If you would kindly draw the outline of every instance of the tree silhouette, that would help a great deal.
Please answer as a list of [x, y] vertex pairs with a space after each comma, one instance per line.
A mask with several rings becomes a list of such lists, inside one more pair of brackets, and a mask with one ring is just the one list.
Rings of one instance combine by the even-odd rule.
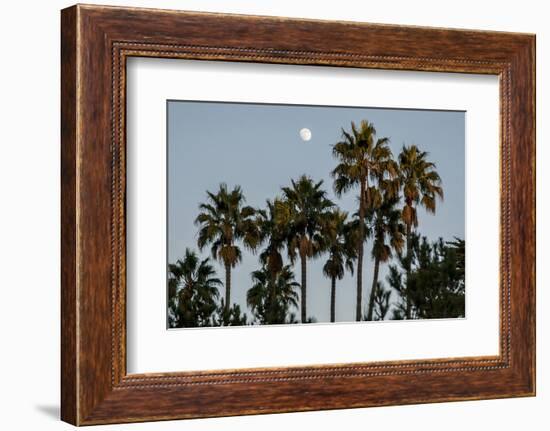
[[246, 314], [241, 312], [241, 309], [239, 305], [235, 303], [230, 307], [226, 307], [224, 299], [221, 299], [219, 307], [217, 309], [213, 319], [213, 326], [244, 326], [248, 324]]
[[379, 189], [370, 193], [378, 198], [371, 200], [371, 205], [367, 214], [367, 218], [372, 225], [373, 237], [372, 255], [374, 262], [373, 280], [368, 305], [366, 320], [373, 320], [373, 314], [375, 302], [378, 295], [377, 290], [379, 285], [378, 281], [380, 264], [382, 262], [386, 262], [392, 257], [394, 249], [397, 253], [401, 253], [404, 243], [404, 227], [401, 221], [401, 212], [395, 208], [399, 200], [388, 191], [380, 193]]
[[334, 209], [327, 218], [324, 230], [326, 235], [324, 239], [327, 249], [328, 257], [323, 267], [323, 272], [326, 277], [330, 278], [331, 282], [331, 292], [330, 321], [335, 323], [336, 284], [336, 280], [341, 280], [344, 276], [346, 267], [352, 274], [354, 269], [353, 262], [357, 255], [353, 240], [354, 230], [351, 224], [347, 222], [348, 214], [338, 209]]
[[231, 306], [231, 271], [242, 259], [242, 252], [237, 243], [241, 242], [249, 250], [254, 251], [258, 244], [260, 239], [259, 231], [254, 219], [256, 212], [251, 206], [243, 206], [245, 199], [240, 186], [236, 186], [232, 191], [228, 191], [226, 184], [222, 183], [217, 193], [207, 192], [207, 202], [199, 205], [200, 213], [194, 222], [200, 226], [197, 243], [200, 250], [211, 244], [211, 254], [213, 258], [222, 262], [225, 268], [225, 307], [228, 312]]
[[[465, 241], [457, 238], [453, 241], [445, 243], [441, 238], [433, 243], [413, 233], [411, 241], [411, 259], [412, 265], [408, 280], [403, 281], [402, 272], [395, 266], [391, 266], [388, 282], [398, 293], [403, 300], [394, 311], [393, 319], [411, 318], [416, 319], [465, 317], [465, 274], [464, 269]], [[406, 259], [402, 258], [400, 262], [401, 267], [405, 270]]]
[[[353, 121], [349, 130], [341, 129], [341, 140], [332, 146], [332, 154], [337, 162], [331, 174], [335, 194], [339, 197], [358, 188], [358, 207], [351, 217], [329, 199], [321, 181], [316, 182], [305, 174], [281, 189], [281, 195], [266, 200], [266, 208], [258, 210], [246, 205], [242, 189], [238, 185], [229, 190], [223, 182], [215, 192], [207, 191], [206, 200], [199, 205], [199, 213], [195, 220], [198, 230], [197, 245], [201, 251], [209, 245], [211, 257], [224, 265], [225, 283], [218, 279], [209, 259], [201, 260], [195, 252], [187, 248], [183, 257], [168, 266], [168, 327], [232, 326], [251, 324], [279, 324], [296, 322], [294, 311], [300, 309], [300, 323], [317, 322], [316, 317], [307, 315], [308, 261], [326, 253], [322, 272], [331, 281], [330, 322], [336, 321], [336, 282], [343, 279], [346, 269], [352, 273], [356, 268], [356, 320], [413, 319], [461, 317], [465, 315], [465, 242], [458, 237], [446, 242], [442, 239], [432, 242], [418, 233], [418, 207], [435, 214], [437, 199], [443, 199], [441, 180], [434, 163], [428, 160], [428, 154], [414, 145], [404, 146], [395, 161], [386, 137], [378, 138], [373, 124], [364, 119], [357, 126]], [[246, 305], [253, 314], [251, 322], [238, 304], [231, 303], [232, 271], [242, 259], [243, 249], [251, 253], [259, 252], [260, 269], [251, 273], [252, 285], [247, 290]], [[372, 239], [373, 278], [367, 305], [363, 310], [363, 264], [365, 244], [368, 238]], [[379, 279], [382, 263], [389, 263], [389, 273], [386, 278], [389, 288]], [[299, 259], [301, 273], [300, 283], [296, 282], [293, 268]], [[219, 290], [223, 284], [226, 298], [219, 299]], [[283, 254], [285, 249], [291, 265], [285, 265]]]
[[[403, 146], [402, 150], [398, 157], [399, 167], [399, 178], [404, 200], [404, 205], [402, 211], [402, 219], [406, 226], [406, 235], [407, 253], [405, 261], [405, 266], [407, 278], [407, 288], [411, 287], [409, 281], [411, 269], [412, 251], [411, 237], [413, 226], [415, 229], [418, 225], [417, 207], [419, 205], [425, 208], [428, 212], [435, 213], [436, 209], [436, 201], [437, 197], [443, 200], [443, 190], [441, 186], [441, 180], [434, 163], [427, 160], [428, 153], [419, 150], [414, 144], [410, 146]], [[410, 304], [407, 304], [405, 312], [406, 318], [411, 318]]]
[[356, 310], [356, 321], [362, 320], [362, 290], [364, 243], [366, 239], [365, 218], [366, 212], [370, 202], [370, 193], [369, 180], [377, 181], [381, 176], [387, 176], [393, 177], [397, 174], [392, 169], [392, 155], [387, 137], [376, 139], [376, 130], [373, 124], [363, 119], [358, 128], [352, 121], [350, 133], [342, 129], [342, 140], [333, 146], [333, 156], [340, 162], [331, 173], [334, 180], [334, 191], [339, 196], [359, 186], [359, 204], [358, 217], [359, 233], [357, 243], [357, 287]]
[[215, 272], [208, 258], [201, 261], [195, 253], [187, 248], [183, 258], [174, 263], [168, 265], [168, 278], [169, 326], [173, 328], [178, 327], [196, 327], [212, 325], [212, 316], [216, 309], [216, 301], [219, 295], [218, 289], [222, 284], [221, 280], [215, 277]]
[[390, 300], [391, 294], [391, 290], [386, 290], [382, 282], [378, 281], [377, 284], [376, 293], [374, 299], [374, 303], [375, 307], [374, 312], [374, 320], [381, 321], [379, 320], [384, 320], [391, 306]]
[[280, 199], [276, 198], [272, 201], [266, 200], [267, 208], [258, 211], [257, 223], [260, 235], [260, 242], [265, 245], [259, 256], [261, 263], [274, 275], [283, 269], [283, 260], [282, 251], [284, 250], [289, 234], [289, 212], [285, 203]]
[[294, 274], [289, 265], [282, 267], [277, 273], [270, 270], [265, 266], [259, 270], [255, 271], [251, 274], [253, 285], [247, 292], [247, 303], [254, 315], [256, 320], [261, 324], [276, 324], [291, 323], [292, 318], [289, 318], [289, 310], [292, 308], [298, 308], [298, 295], [297, 290], [301, 285], [294, 280]]
[[326, 196], [326, 191], [321, 188], [324, 181], [315, 182], [304, 174], [297, 181], [291, 180], [291, 186], [282, 188], [284, 204], [281, 209], [287, 213], [282, 218], [288, 222], [287, 251], [293, 265], [299, 256], [301, 266], [301, 323], [307, 323], [307, 260], [320, 254], [325, 246], [323, 239], [323, 229], [328, 212], [334, 205]]

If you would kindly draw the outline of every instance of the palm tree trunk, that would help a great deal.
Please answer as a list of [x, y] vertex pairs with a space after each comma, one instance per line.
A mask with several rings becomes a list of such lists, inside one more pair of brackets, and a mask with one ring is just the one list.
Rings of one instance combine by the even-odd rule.
[[331, 322], [335, 322], [335, 311], [336, 291], [336, 277], [332, 277], [331, 280], [331, 309], [330, 313]]
[[307, 268], [306, 264], [307, 262], [307, 257], [302, 253], [300, 254], [301, 264], [301, 322], [305, 324], [307, 320], [306, 303], [307, 295], [306, 291], [307, 281], [307, 272], [306, 274]]
[[360, 190], [359, 222], [359, 237], [357, 265], [357, 287], [356, 310], [356, 321], [360, 321], [362, 316], [362, 279], [363, 263], [364, 241], [365, 198], [366, 180], [362, 180]]
[[231, 268], [229, 264], [225, 264], [225, 286], [226, 290], [225, 295], [225, 307], [226, 311], [229, 311], [230, 307], [231, 284]]
[[407, 246], [406, 269], [405, 293], [406, 301], [406, 319], [411, 319], [411, 305], [409, 284], [411, 269], [412, 252], [411, 245], [411, 225], [407, 222], [406, 229], [406, 242]]
[[282, 322], [277, 322], [276, 317], [275, 306], [277, 293], [276, 290], [275, 275], [272, 274], [271, 277], [272, 277], [269, 295], [269, 301], [268, 306], [266, 310], [266, 324], [284, 323]]
[[376, 296], [376, 292], [378, 285], [379, 267], [380, 263], [380, 259], [376, 256], [375, 261], [373, 278], [373, 282], [370, 294], [369, 301], [367, 319], [368, 321], [372, 321], [373, 317], [374, 301]]

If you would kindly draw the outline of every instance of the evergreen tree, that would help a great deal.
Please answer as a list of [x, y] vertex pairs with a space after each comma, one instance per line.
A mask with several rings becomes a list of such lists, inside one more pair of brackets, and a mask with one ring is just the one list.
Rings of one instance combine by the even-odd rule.
[[168, 266], [168, 305], [169, 327], [173, 328], [211, 326], [213, 315], [216, 310], [216, 301], [219, 295], [218, 288], [222, 286], [222, 281], [215, 277], [215, 272], [208, 258], [201, 261], [193, 251], [186, 249], [183, 258]]

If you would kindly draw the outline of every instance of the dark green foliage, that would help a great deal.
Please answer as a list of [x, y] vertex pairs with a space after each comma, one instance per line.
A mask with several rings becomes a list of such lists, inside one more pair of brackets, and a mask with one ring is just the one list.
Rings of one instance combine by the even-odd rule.
[[391, 290], [386, 289], [381, 281], [377, 282], [377, 287], [375, 291], [374, 304], [374, 316], [372, 320], [377, 320], [377, 321], [385, 319], [391, 307], [390, 299], [391, 295]]
[[[465, 241], [456, 237], [454, 241], [445, 243], [442, 238], [434, 242], [429, 242], [425, 237], [421, 238], [414, 234], [411, 250], [411, 269], [408, 286], [406, 286], [401, 272], [395, 264], [390, 267], [388, 282], [399, 294], [401, 301], [392, 318], [397, 319], [407, 318], [407, 304], [409, 304], [410, 318], [415, 319], [464, 317], [465, 313]], [[404, 258], [400, 259], [400, 266], [404, 266]]]
[[217, 309], [216, 300], [219, 295], [218, 288], [222, 286], [221, 281], [215, 277], [215, 271], [209, 263], [209, 259], [199, 260], [198, 255], [186, 248], [184, 258], [168, 266], [168, 305], [169, 327], [173, 328], [211, 326], [213, 314]]
[[213, 322], [212, 326], [244, 326], [248, 324], [246, 314], [241, 312], [241, 309], [239, 305], [234, 303], [232, 307], [226, 307], [225, 304], [224, 299], [221, 299], [220, 304], [216, 309], [216, 313], [213, 318]]
[[294, 274], [290, 266], [286, 265], [278, 271], [274, 272], [270, 270], [265, 266], [259, 270], [255, 271], [251, 274], [253, 285], [247, 292], [247, 303], [254, 315], [256, 322], [260, 324], [276, 324], [293, 323], [294, 317], [288, 313], [294, 308], [298, 309], [298, 295], [297, 291], [300, 286], [294, 279]]

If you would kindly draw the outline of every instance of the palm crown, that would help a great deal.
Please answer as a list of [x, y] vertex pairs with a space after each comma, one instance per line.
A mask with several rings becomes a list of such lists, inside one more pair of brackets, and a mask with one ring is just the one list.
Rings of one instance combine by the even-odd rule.
[[260, 236], [260, 240], [265, 246], [259, 255], [260, 261], [270, 271], [274, 274], [281, 270], [283, 266], [282, 250], [284, 249], [289, 234], [287, 221], [289, 214], [288, 208], [286, 206], [285, 202], [276, 197], [273, 201], [267, 200], [266, 202], [267, 208], [258, 211], [257, 223], [259, 228]]
[[359, 234], [357, 244], [357, 283], [356, 320], [361, 320], [362, 314], [362, 283], [363, 249], [366, 236], [366, 230], [364, 225], [366, 210], [375, 196], [372, 196], [372, 189], [369, 185], [369, 180], [375, 182], [388, 177], [394, 178], [397, 174], [395, 162], [393, 162], [388, 138], [376, 138], [376, 130], [373, 124], [363, 119], [358, 128], [354, 122], [351, 123], [351, 133], [342, 129], [342, 140], [333, 146], [333, 155], [340, 162], [331, 173], [334, 179], [334, 191], [338, 196], [359, 186], [359, 207], [358, 216]]
[[436, 209], [436, 197], [443, 198], [443, 190], [441, 186], [441, 180], [434, 163], [427, 160], [428, 153], [420, 150], [414, 145], [403, 147], [398, 159], [399, 163], [399, 178], [402, 190], [403, 190], [404, 204], [402, 215], [404, 223], [409, 226], [418, 226], [418, 221], [416, 209], [416, 205], [421, 205], [429, 212], [434, 213]]
[[294, 274], [290, 266], [286, 265], [276, 272], [271, 271], [265, 266], [259, 270], [255, 271], [251, 274], [253, 285], [247, 292], [247, 303], [253, 312], [257, 320], [262, 324], [275, 324], [290, 323], [287, 318], [289, 308], [298, 308], [298, 295], [296, 291], [300, 285], [294, 279]]
[[352, 224], [347, 221], [348, 215], [347, 213], [338, 209], [334, 209], [326, 220], [325, 239], [328, 257], [323, 267], [323, 272], [325, 276], [331, 279], [331, 322], [335, 322], [336, 279], [341, 280], [344, 276], [346, 267], [352, 274], [354, 269], [354, 259], [357, 257], [354, 237], [357, 233]]
[[398, 199], [393, 196], [393, 189], [394, 185], [390, 184], [391, 189], [387, 192], [381, 194], [381, 200], [377, 204], [371, 205], [367, 213], [367, 218], [372, 227], [373, 235], [373, 242], [371, 255], [374, 261], [373, 281], [369, 298], [368, 308], [366, 320], [373, 320], [373, 313], [376, 300], [382, 300], [378, 291], [380, 284], [378, 280], [380, 263], [388, 261], [392, 256], [394, 249], [397, 253], [401, 253], [404, 245], [404, 227], [401, 221], [401, 213], [396, 207], [398, 203]]
[[335, 209], [327, 218], [325, 239], [326, 247], [328, 254], [328, 258], [323, 268], [324, 274], [328, 277], [334, 277], [337, 279], [342, 279], [346, 268], [353, 273], [353, 262], [356, 255], [356, 251], [352, 244], [353, 242], [350, 240], [354, 234], [352, 225], [347, 221], [348, 217], [348, 213], [339, 209]]
[[170, 264], [168, 268], [168, 281], [170, 304], [170, 327], [186, 327], [207, 326], [211, 324], [209, 318], [216, 308], [216, 300], [219, 295], [218, 288], [223, 284], [215, 275], [215, 271], [208, 259], [200, 260], [196, 254], [189, 249], [186, 249], [183, 259], [177, 260], [175, 264]]
[[231, 271], [242, 259], [242, 253], [238, 244], [241, 243], [250, 250], [254, 251], [258, 244], [260, 239], [259, 231], [254, 219], [256, 212], [251, 206], [243, 206], [245, 200], [241, 188], [237, 185], [232, 191], [228, 191], [227, 185], [222, 183], [217, 193], [207, 192], [207, 202], [199, 205], [200, 212], [194, 223], [200, 225], [197, 243], [200, 250], [210, 244], [212, 257], [222, 262], [225, 267], [226, 277], [225, 286], [226, 290], [225, 307], [230, 308], [231, 276]]
[[[402, 150], [398, 157], [399, 169], [399, 180], [403, 195], [404, 203], [401, 216], [406, 228], [407, 253], [405, 258], [406, 280], [406, 289], [410, 288], [410, 277], [412, 261], [413, 257], [411, 239], [412, 228], [418, 226], [417, 206], [420, 205], [425, 208], [428, 212], [435, 213], [436, 209], [436, 197], [443, 199], [443, 190], [441, 186], [441, 180], [434, 163], [427, 160], [428, 153], [420, 150], [414, 145], [409, 146], [403, 146]], [[407, 295], [407, 302], [405, 306], [405, 317], [411, 318], [411, 304]]]
[[298, 254], [301, 262], [301, 319], [304, 324], [307, 320], [306, 302], [307, 294], [307, 259], [316, 256], [323, 251], [325, 247], [323, 233], [323, 228], [325, 224], [325, 220], [334, 204], [327, 198], [326, 191], [322, 189], [323, 180], [316, 183], [310, 178], [303, 175], [296, 181], [291, 179], [291, 187], [282, 187], [284, 205], [281, 208], [280, 219], [287, 224], [287, 249], [290, 260], [294, 263]]

